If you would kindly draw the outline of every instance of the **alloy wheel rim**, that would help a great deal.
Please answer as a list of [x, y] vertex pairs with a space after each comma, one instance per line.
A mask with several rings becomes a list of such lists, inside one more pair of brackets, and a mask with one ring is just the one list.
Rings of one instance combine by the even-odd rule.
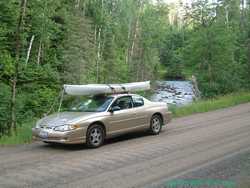
[[102, 135], [101, 130], [97, 128], [93, 128], [90, 133], [90, 140], [93, 145], [99, 145], [100, 144], [102, 139]]
[[159, 119], [158, 118], [154, 118], [152, 121], [152, 128], [154, 132], [159, 132], [161, 125], [161, 123]]

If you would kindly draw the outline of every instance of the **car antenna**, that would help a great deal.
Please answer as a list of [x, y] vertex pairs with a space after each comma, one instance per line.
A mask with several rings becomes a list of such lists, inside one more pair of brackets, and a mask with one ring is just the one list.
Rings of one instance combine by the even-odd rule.
[[58, 114], [60, 112], [63, 99], [65, 90], [64, 91], [64, 87], [61, 92], [60, 101], [59, 101]]

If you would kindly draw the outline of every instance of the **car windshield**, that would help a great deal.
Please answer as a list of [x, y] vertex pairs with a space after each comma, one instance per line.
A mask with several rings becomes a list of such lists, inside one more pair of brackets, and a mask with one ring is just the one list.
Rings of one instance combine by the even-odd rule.
[[111, 102], [112, 102], [113, 98], [114, 97], [107, 96], [101, 95], [103, 96], [96, 96], [88, 98], [82, 99], [68, 109], [69, 111], [74, 112], [102, 112], [106, 110]]

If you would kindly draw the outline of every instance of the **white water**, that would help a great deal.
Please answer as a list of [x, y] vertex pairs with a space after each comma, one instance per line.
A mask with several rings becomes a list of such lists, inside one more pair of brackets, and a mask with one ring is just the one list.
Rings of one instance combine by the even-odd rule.
[[165, 102], [168, 104], [176, 105], [178, 106], [182, 106], [187, 104], [192, 103], [195, 97], [193, 90], [193, 86], [191, 82], [189, 81], [157, 81], [157, 87], [154, 94], [152, 95], [151, 100], [154, 101], [158, 101]]

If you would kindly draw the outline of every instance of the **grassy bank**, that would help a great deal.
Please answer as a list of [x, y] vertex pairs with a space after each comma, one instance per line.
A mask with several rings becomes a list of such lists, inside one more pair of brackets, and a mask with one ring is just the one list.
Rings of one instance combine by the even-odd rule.
[[35, 123], [34, 119], [33, 121], [23, 123], [22, 126], [18, 127], [16, 135], [14, 132], [11, 136], [2, 136], [0, 139], [0, 145], [14, 145], [19, 144], [30, 143], [32, 140], [32, 134], [31, 129], [34, 125]]
[[[250, 102], [250, 92], [237, 92], [239, 93], [235, 93], [228, 95], [217, 97], [213, 99], [202, 100], [198, 101], [186, 106], [177, 108], [178, 107], [170, 107], [170, 109], [173, 113], [174, 117], [179, 117], [188, 115], [196, 113], [206, 112], [222, 108], [224, 108], [232, 106], [243, 103]], [[35, 125], [35, 120], [24, 123], [21, 127], [18, 128], [17, 134], [13, 134], [12, 136], [4, 136], [0, 138], [0, 145], [12, 145], [19, 144], [28, 143], [32, 141], [31, 128]]]
[[250, 102], [250, 92], [237, 92], [239, 93], [228, 94], [230, 95], [221, 96], [211, 99], [202, 100], [198, 101], [186, 106], [182, 107], [177, 107], [171, 106], [170, 109], [173, 113], [174, 118], [175, 117], [179, 117], [193, 114], [198, 113], [206, 112], [222, 108], [224, 108], [232, 106], [243, 103]]

